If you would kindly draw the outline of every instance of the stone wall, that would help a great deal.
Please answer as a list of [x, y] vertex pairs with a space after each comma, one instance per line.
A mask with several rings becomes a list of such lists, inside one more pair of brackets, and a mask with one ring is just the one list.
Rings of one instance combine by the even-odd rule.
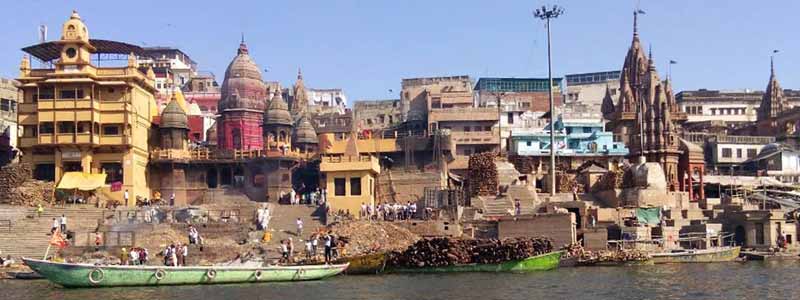
[[557, 248], [576, 242], [575, 215], [571, 214], [539, 214], [527, 216], [511, 217], [505, 217], [498, 220], [498, 238], [503, 239], [517, 237], [547, 237], [553, 240], [553, 245]]

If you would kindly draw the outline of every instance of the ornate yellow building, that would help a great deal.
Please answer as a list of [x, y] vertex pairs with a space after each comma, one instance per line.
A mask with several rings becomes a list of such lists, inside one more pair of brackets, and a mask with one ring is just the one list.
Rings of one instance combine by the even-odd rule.
[[[58, 181], [66, 171], [80, 171], [87, 173], [107, 173], [106, 186], [101, 189], [101, 196], [121, 200], [124, 191], [128, 189], [130, 196], [129, 206], [135, 205], [135, 196], [150, 197], [148, 185], [148, 163], [149, 139], [153, 118], [158, 113], [155, 98], [154, 76], [152, 69], [140, 70], [135, 61], [135, 55], [142, 53], [142, 49], [136, 46], [113, 41], [90, 39], [88, 29], [75, 11], [64, 24], [60, 40], [43, 43], [24, 48], [23, 51], [44, 62], [50, 68], [32, 69], [27, 54], [22, 60], [19, 79], [23, 96], [19, 104], [18, 122], [22, 129], [17, 143], [23, 154], [22, 160], [33, 165], [35, 178]], [[116, 67], [102, 67], [93, 62], [111, 58], [121, 58], [127, 55], [127, 65]]]

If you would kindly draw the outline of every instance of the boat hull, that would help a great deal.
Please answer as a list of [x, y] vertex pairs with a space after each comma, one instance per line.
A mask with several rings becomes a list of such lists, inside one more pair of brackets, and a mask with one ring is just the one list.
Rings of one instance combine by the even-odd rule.
[[65, 287], [107, 287], [130, 286], [182, 285], [193, 284], [213, 284], [315, 280], [322, 279], [339, 274], [347, 268], [347, 264], [337, 265], [287, 266], [274, 266], [258, 268], [246, 267], [173, 267], [143, 266], [120, 266], [58, 263], [31, 259], [22, 259], [29, 267], [50, 281]]
[[672, 253], [658, 253], [652, 254], [652, 261], [656, 264], [681, 263], [700, 263], [723, 262], [733, 261], [739, 256], [741, 248], [742, 247], [737, 246], [733, 247], [723, 247], [714, 249], [700, 250]]
[[438, 267], [406, 268], [387, 268], [387, 272], [398, 273], [441, 273], [464, 272], [524, 272], [543, 271], [555, 269], [559, 266], [560, 260], [563, 252], [558, 251], [531, 257], [525, 259], [505, 262], [496, 264], [479, 264], [457, 265]]
[[344, 258], [336, 261], [335, 263], [347, 263], [349, 264], [348, 268], [344, 271], [345, 274], [352, 275], [357, 275], [378, 274], [383, 272], [386, 265], [388, 255], [384, 251], [379, 253], [375, 253], [352, 257]]

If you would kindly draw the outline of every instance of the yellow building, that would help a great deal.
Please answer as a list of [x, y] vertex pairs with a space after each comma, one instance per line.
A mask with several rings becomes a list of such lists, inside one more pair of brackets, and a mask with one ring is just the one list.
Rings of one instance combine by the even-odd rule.
[[321, 180], [321, 186], [326, 190], [328, 203], [332, 212], [344, 211], [358, 218], [362, 203], [368, 205], [375, 205], [376, 180], [381, 171], [378, 158], [372, 155], [360, 154], [358, 150], [356, 139], [352, 135], [348, 140], [347, 148], [343, 154], [324, 155], [320, 164]]
[[[85, 173], [107, 173], [106, 186], [101, 189], [100, 197], [122, 200], [124, 191], [128, 189], [131, 202], [135, 202], [135, 196], [150, 197], [147, 167], [148, 163], [149, 139], [153, 117], [157, 115], [157, 108], [154, 96], [156, 92], [152, 69], [140, 70], [136, 64], [135, 53], [143, 53], [141, 47], [114, 41], [89, 39], [89, 30], [75, 11], [64, 24], [61, 39], [27, 47], [22, 50], [52, 67], [33, 70], [27, 54], [22, 60], [19, 79], [23, 96], [19, 104], [18, 122], [22, 130], [19, 135], [18, 146], [23, 152], [23, 161], [31, 163], [34, 168], [34, 175], [37, 179], [58, 181], [66, 171], [81, 171]], [[123, 64], [117, 67], [98, 66], [93, 61], [104, 61], [115, 58], [123, 58]], [[110, 192], [117, 182], [121, 183], [121, 189]]]

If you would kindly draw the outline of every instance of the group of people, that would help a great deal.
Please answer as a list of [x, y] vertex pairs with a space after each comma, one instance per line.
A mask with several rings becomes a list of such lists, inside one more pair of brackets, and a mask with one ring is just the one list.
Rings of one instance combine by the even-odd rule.
[[65, 233], [67, 229], [67, 218], [63, 213], [62, 216], [58, 218], [52, 218], [51, 234], [55, 233], [57, 231], [55, 230], [60, 230], [61, 233]]
[[269, 222], [271, 218], [271, 216], [270, 211], [267, 205], [264, 205], [263, 207], [256, 210], [256, 224], [257, 230], [266, 230], [268, 227]]
[[284, 202], [293, 205], [299, 205], [303, 204], [308, 205], [314, 205], [321, 206], [325, 204], [327, 196], [325, 190], [319, 188], [313, 189], [309, 189], [304, 192], [297, 193], [293, 187], [286, 195], [281, 192], [280, 198], [282, 199], [287, 198], [288, 201]]
[[192, 225], [190, 225], [187, 234], [188, 234], [189, 244], [195, 244], [202, 245], [202, 237], [201, 237], [197, 228]]
[[120, 259], [122, 264], [131, 265], [144, 265], [147, 263], [149, 256], [149, 252], [146, 248], [136, 247], [131, 248], [128, 252], [124, 246], [121, 250], [121, 257]]
[[188, 255], [188, 245], [179, 243], [173, 243], [168, 246], [163, 250], [164, 260], [164, 266], [186, 266], [186, 258]]
[[[319, 233], [315, 233], [308, 239], [304, 241], [300, 240], [301, 245], [305, 245], [305, 259], [312, 260], [319, 256], [318, 247], [321, 241], [323, 248], [323, 254], [325, 263], [329, 263], [339, 255], [337, 238], [330, 231], [323, 234]], [[288, 263], [293, 261], [295, 257], [295, 248], [294, 239], [291, 237], [280, 242], [280, 248], [283, 263]]]
[[359, 216], [360, 215], [361, 219], [365, 219], [386, 221], [403, 220], [409, 220], [414, 218], [417, 216], [418, 208], [416, 203], [408, 202], [405, 204], [395, 203], [381, 204], [376, 207], [372, 205], [368, 205], [364, 203], [361, 204]]

